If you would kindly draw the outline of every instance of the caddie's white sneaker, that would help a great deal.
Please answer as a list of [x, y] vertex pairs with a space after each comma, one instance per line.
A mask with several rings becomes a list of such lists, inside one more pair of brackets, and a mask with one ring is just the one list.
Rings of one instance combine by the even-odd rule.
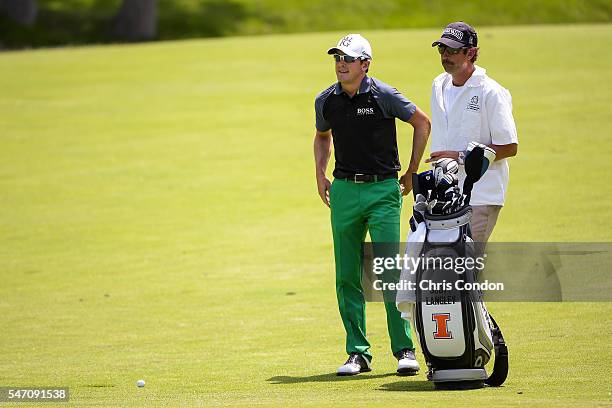
[[398, 367], [397, 371], [398, 375], [406, 376], [413, 375], [417, 375], [420, 368], [418, 361], [416, 359], [413, 351], [409, 349], [403, 349], [395, 354], [395, 356], [398, 360]]
[[347, 376], [356, 375], [362, 372], [367, 372], [371, 371], [370, 364], [368, 358], [358, 353], [352, 353], [344, 364], [338, 368], [337, 373], [338, 376]]

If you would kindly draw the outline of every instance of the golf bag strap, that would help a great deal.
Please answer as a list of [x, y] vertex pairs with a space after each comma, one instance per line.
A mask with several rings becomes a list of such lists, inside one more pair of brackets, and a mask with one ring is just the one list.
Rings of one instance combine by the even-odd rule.
[[417, 222], [415, 220], [414, 216], [412, 216], [409, 221], [409, 225], [412, 232], [415, 232], [417, 228]]
[[412, 232], [415, 232], [418, 227], [418, 224], [425, 221], [423, 214], [417, 211], [413, 211], [413, 216], [410, 218], [409, 223]]
[[502, 334], [501, 330], [493, 317], [489, 314], [490, 319], [493, 324], [493, 329], [492, 329], [495, 357], [494, 367], [492, 373], [484, 382], [490, 386], [499, 386], [503, 384], [507, 377], [508, 371], [508, 350]]
[[416, 198], [417, 194], [422, 194], [421, 189], [419, 184], [419, 180], [418, 173], [417, 174], [416, 172], [411, 174], [412, 183], [413, 189], [413, 198], [417, 199]]

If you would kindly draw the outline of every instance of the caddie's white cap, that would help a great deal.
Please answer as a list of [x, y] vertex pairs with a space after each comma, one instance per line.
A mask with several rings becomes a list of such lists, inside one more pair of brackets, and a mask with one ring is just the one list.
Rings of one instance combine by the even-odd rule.
[[341, 50], [344, 54], [354, 57], [364, 59], [372, 59], [372, 50], [369, 42], [364, 37], [359, 34], [348, 34], [339, 40], [337, 46], [331, 48], [326, 52], [329, 54], [334, 54]]

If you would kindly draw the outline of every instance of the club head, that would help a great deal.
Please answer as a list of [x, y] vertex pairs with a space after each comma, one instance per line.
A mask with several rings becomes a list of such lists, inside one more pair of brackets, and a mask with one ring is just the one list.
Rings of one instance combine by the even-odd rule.
[[445, 201], [442, 207], [441, 212], [444, 214], [450, 214], [451, 212], [452, 205], [452, 201]]
[[470, 144], [468, 152], [464, 160], [464, 168], [466, 175], [463, 186], [463, 191], [466, 196], [470, 197], [473, 186], [473, 184], [479, 180], [482, 175], [481, 172], [484, 154], [484, 149], [478, 145], [473, 146]]
[[447, 201], [452, 198], [453, 193], [453, 189], [454, 188], [450, 187], [444, 190], [441, 189], [437, 191], [435, 198], [439, 201]]
[[468, 145], [467, 153], [464, 161], [466, 176], [470, 176], [474, 182], [478, 181], [487, 170], [491, 163], [493, 163], [496, 157], [495, 151], [491, 148], [483, 144], [472, 142]]
[[413, 210], [419, 212], [424, 212], [426, 211], [428, 207], [426, 202], [424, 201], [420, 202], [415, 202], [413, 206]]
[[452, 201], [450, 211], [450, 213], [456, 212], [460, 207], [459, 203], [460, 204], [461, 197], [459, 196], [455, 196]]
[[431, 211], [432, 214], [438, 214], [436, 215], [443, 214], [443, 210], [447, 202], [443, 201], [436, 200], [436, 202], [432, 208]]
[[457, 161], [455, 159], [447, 158], [442, 158], [437, 160], [434, 164], [434, 169], [440, 168], [442, 169], [442, 173], [446, 174], [448, 173], [457, 174], [459, 169], [459, 165]]
[[496, 154], [495, 150], [485, 145], [484, 149], [483, 166], [481, 171], [483, 175], [484, 174], [492, 163], [494, 162], [496, 158]]
[[437, 199], [433, 199], [429, 201], [427, 205], [427, 212], [430, 214], [432, 214], [432, 210], [435, 205], [436, 205], [437, 201]]
[[484, 149], [480, 146], [476, 146], [467, 153], [464, 162], [466, 177], [466, 179], [470, 179], [473, 183], [479, 180], [482, 175], [482, 168], [484, 153]]

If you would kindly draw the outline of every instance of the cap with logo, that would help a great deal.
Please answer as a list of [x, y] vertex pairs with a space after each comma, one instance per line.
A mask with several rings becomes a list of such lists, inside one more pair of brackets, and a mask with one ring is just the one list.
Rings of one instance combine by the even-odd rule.
[[432, 47], [442, 44], [452, 48], [475, 47], [477, 46], [478, 42], [477, 34], [473, 27], [463, 21], [452, 23], [446, 26], [440, 38], [432, 43]]
[[348, 34], [339, 40], [337, 46], [328, 49], [327, 54], [335, 54], [340, 51], [349, 56], [357, 58], [358, 57], [362, 59], [372, 59], [372, 50], [369, 42], [364, 37], [359, 34]]

